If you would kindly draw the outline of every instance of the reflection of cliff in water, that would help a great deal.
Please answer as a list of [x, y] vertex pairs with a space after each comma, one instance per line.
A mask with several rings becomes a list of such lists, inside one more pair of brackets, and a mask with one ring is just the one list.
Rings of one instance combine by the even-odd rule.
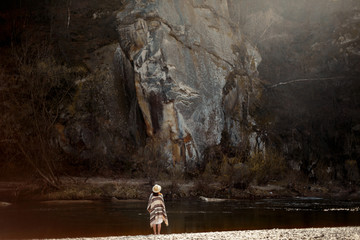
[[[294, 199], [245, 201], [230, 201], [218, 203], [207, 203], [199, 201], [167, 201], [166, 204], [170, 225], [162, 229], [162, 233], [206, 232], [211, 231], [242, 230], [279, 228], [329, 227], [342, 226], [360, 226], [360, 202], [337, 201], [312, 198]], [[92, 237], [99, 236], [145, 235], [152, 234], [149, 225], [149, 217], [146, 211], [146, 201], [133, 202], [123, 201], [117, 203], [89, 201], [84, 202], [65, 201], [61, 202], [22, 203], [0, 208], [0, 221], [2, 228], [0, 239], [39, 238]]]

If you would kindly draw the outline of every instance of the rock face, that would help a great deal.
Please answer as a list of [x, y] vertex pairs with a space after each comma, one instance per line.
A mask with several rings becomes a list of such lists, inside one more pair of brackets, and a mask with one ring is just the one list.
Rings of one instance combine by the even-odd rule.
[[[76, 91], [73, 95], [71, 104], [65, 108], [56, 127], [60, 138], [60, 145], [70, 157], [71, 164], [81, 164], [98, 171], [103, 168], [113, 168], [114, 163], [123, 163], [126, 159], [129, 146], [136, 145], [135, 139], [131, 138], [128, 126], [129, 118], [135, 119], [135, 116], [129, 114], [128, 95], [124, 90], [121, 79], [114, 68], [114, 56], [118, 46], [116, 26], [116, 12], [124, 6], [122, 1], [105, 0], [100, 2], [95, 0], [64, 1], [51, 3], [42, 3], [47, 10], [52, 25], [54, 41], [59, 48], [63, 58], [74, 67], [78, 68], [82, 73], [74, 84]], [[142, 131], [140, 126], [137, 131]]]
[[[339, 1], [320, 0], [315, 2], [304, 0], [294, 2], [277, 0], [265, 1], [256, 1], [246, 0], [232, 7], [234, 20], [241, 28], [243, 32], [258, 49], [262, 57], [262, 62], [258, 69], [260, 78], [266, 81], [269, 86], [263, 95], [262, 107], [272, 114], [272, 118], [267, 131], [280, 140], [268, 139], [272, 143], [278, 141], [278, 147], [290, 163], [294, 160], [298, 164], [296, 168], [300, 169], [316, 180], [325, 176], [329, 179], [345, 179], [344, 175], [353, 175], [343, 166], [352, 161], [356, 170], [355, 158], [360, 168], [359, 135], [354, 129], [360, 121], [358, 93], [360, 89], [359, 77], [360, 51], [360, 2], [351, 0]], [[321, 169], [321, 165], [328, 166], [328, 170]]]
[[[127, 80], [126, 86], [129, 93], [135, 90], [136, 96], [132, 100], [137, 102], [141, 110], [148, 137], [161, 139], [164, 143], [164, 147], [168, 160], [176, 162], [184, 162], [187, 167], [192, 167], [199, 163], [206, 148], [220, 143], [223, 130], [230, 132], [235, 145], [243, 140], [239, 131], [232, 131], [240, 128], [230, 115], [235, 109], [243, 113], [241, 117], [245, 122], [250, 120], [247, 108], [250, 92], [254, 92], [253, 85], [257, 85], [257, 67], [261, 61], [261, 57], [255, 48], [243, 38], [239, 29], [231, 19], [228, 1], [200, 1], [190, 0], [182, 1], [172, 0], [170, 1], [139, 1], [129, 2], [125, 9], [117, 13], [119, 40], [120, 45], [116, 51], [117, 69], [122, 69], [122, 78]], [[135, 103], [130, 105], [136, 107]]]
[[[24, 105], [19, 105], [33, 96], [27, 87], [22, 87], [12, 77], [25, 79], [24, 86], [34, 83], [27, 74], [37, 79], [47, 80], [45, 93], [38, 92], [40, 100], [47, 104], [28, 104], [45, 119], [52, 119], [42, 133], [54, 149], [48, 150], [49, 156], [62, 149], [59, 162], [73, 169], [79, 166], [97, 172], [107, 168], [114, 172], [129, 171], [147, 172], [145, 164], [153, 164], [147, 153], [156, 148], [162, 154], [153, 158], [169, 164], [175, 163], [189, 171], [196, 170], [203, 160], [220, 168], [221, 161], [233, 166], [234, 159], [248, 165], [257, 158], [252, 152], [266, 149], [280, 155], [293, 170], [302, 172], [316, 180], [316, 176], [326, 182], [339, 179], [359, 183], [360, 155], [360, 80], [360, 1], [356, 0], [150, 0], [103, 0], [15, 1], [5, 0], [0, 9], [0, 51], [3, 57], [0, 66], [3, 85], [0, 90], [12, 97], [3, 97], [1, 110], [4, 116], [1, 121], [3, 141], [1, 146], [3, 157], [10, 163], [19, 150], [13, 143], [13, 138], [32, 139], [35, 147], [39, 121]], [[38, 152], [28, 145], [36, 160]], [[33, 124], [27, 124], [28, 117], [33, 119]], [[47, 65], [48, 59], [54, 62]], [[22, 69], [18, 64], [25, 64]]]
[[73, 98], [73, 103], [63, 115], [57, 128], [61, 137], [63, 149], [74, 156], [101, 166], [100, 162], [117, 162], [121, 157], [125, 163], [138, 148], [146, 145], [150, 138], [160, 142], [164, 162], [181, 163], [189, 170], [194, 169], [202, 161], [207, 148], [227, 141], [226, 145], [244, 149], [248, 153], [272, 144], [283, 153], [294, 168], [310, 173], [319, 159], [324, 157], [335, 165], [345, 165], [333, 159], [360, 159], [358, 99], [359, 49], [359, 2], [355, 0], [323, 0], [315, 2], [308, 0], [291, 1], [273, 0], [161, 0], [111, 1], [79, 0], [53, 6], [54, 33], [65, 57], [71, 62], [81, 62], [86, 72], [76, 83], [77, 91]]

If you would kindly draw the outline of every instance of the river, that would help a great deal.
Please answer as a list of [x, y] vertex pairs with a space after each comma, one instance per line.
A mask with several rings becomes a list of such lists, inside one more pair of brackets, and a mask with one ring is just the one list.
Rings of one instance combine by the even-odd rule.
[[[349, 201], [329, 200], [313, 198], [294, 198], [296, 199], [262, 200], [246, 200], [219, 202], [185, 201], [168, 201], [166, 204], [170, 225], [162, 228], [162, 233], [176, 233], [233, 230], [267, 229], [272, 228], [296, 228], [319, 227], [352, 226], [360, 226], [360, 201]], [[0, 208], [0, 239], [60, 238], [69, 237], [94, 237], [148, 234], [153, 233], [149, 226], [149, 218], [146, 208], [147, 203], [143, 201], [121, 201], [117, 202], [105, 201], [79, 201], [55, 202], [23, 202]]]

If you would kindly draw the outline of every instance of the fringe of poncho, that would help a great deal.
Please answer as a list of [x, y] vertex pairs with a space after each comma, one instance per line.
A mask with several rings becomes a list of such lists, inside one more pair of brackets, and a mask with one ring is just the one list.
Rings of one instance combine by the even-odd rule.
[[154, 196], [153, 193], [152, 193], [149, 198], [147, 209], [150, 213], [150, 227], [152, 227], [154, 223], [155, 222], [161, 217], [166, 225], [167, 227], [168, 225], [168, 219], [165, 206], [164, 200], [162, 195], [160, 192], [158, 196]]

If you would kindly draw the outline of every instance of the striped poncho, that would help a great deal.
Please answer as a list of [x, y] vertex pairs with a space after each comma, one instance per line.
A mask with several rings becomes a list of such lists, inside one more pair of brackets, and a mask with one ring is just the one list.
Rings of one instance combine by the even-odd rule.
[[150, 227], [152, 227], [161, 217], [167, 226], [168, 226], [168, 220], [165, 206], [163, 197], [161, 193], [160, 193], [156, 196], [152, 193], [149, 198], [147, 209], [149, 211], [150, 215]]

